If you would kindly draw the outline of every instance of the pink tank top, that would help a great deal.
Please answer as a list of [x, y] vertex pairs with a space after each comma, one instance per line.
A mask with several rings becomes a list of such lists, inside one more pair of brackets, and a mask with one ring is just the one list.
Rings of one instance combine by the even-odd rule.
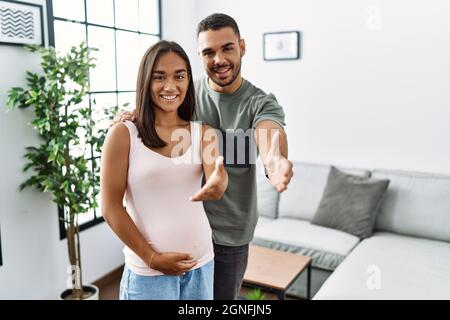
[[[155, 250], [161, 253], [168, 252], [190, 253], [198, 263], [193, 269], [199, 268], [213, 259], [212, 232], [202, 202], [190, 202], [189, 197], [193, 195], [201, 188], [202, 170], [201, 157], [201, 124], [191, 121], [191, 144], [187, 151], [180, 157], [170, 158], [162, 155], [146, 147], [138, 136], [138, 130], [132, 122], [125, 122], [130, 134], [130, 147], [126, 194], [126, 210], [142, 235]], [[140, 275], [162, 275], [159, 271], [149, 268], [145, 262], [130, 249], [126, 245], [124, 249], [125, 262], [131, 271]]]

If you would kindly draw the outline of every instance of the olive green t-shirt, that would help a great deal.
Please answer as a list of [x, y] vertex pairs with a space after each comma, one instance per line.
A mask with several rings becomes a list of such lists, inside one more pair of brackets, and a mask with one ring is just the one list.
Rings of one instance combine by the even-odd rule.
[[247, 244], [252, 240], [255, 227], [258, 219], [257, 212], [256, 181], [256, 168], [255, 164], [257, 153], [253, 131], [261, 120], [272, 120], [284, 127], [284, 112], [273, 94], [267, 94], [244, 79], [239, 89], [234, 94], [226, 94], [215, 92], [208, 84], [208, 78], [204, 77], [195, 82], [197, 100], [196, 105], [197, 120], [209, 125], [217, 130], [221, 152], [225, 159], [224, 163], [229, 177], [228, 187], [222, 198], [217, 201], [205, 201], [203, 204], [212, 229], [214, 242], [221, 245], [238, 246]]

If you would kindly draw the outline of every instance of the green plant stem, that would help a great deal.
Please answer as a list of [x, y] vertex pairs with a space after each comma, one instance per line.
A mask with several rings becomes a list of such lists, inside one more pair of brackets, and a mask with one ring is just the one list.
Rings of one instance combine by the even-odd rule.
[[78, 217], [76, 217], [76, 230], [77, 248], [78, 258], [77, 260], [79, 268], [79, 277], [81, 293], [81, 298], [83, 295], [83, 281], [81, 263], [81, 259], [80, 240], [80, 231], [78, 221]]
[[[81, 277], [81, 264], [79, 263], [80, 251], [78, 230], [79, 229], [75, 230], [75, 221], [77, 221], [76, 216], [72, 208], [69, 208], [69, 223], [67, 235], [67, 241], [68, 247], [69, 259], [71, 266], [76, 268], [75, 273], [75, 278], [72, 279], [72, 286], [73, 294], [76, 299], [82, 299], [83, 295], [83, 285]], [[66, 173], [65, 174], [66, 178], [71, 176], [71, 160], [69, 152], [69, 142], [70, 141], [66, 140], [64, 152], [65, 158]], [[64, 107], [65, 115], [66, 119], [68, 119], [68, 107], [67, 103]], [[75, 243], [75, 232], [77, 235], [77, 246]], [[79, 284], [79, 288], [76, 287], [77, 282]]]

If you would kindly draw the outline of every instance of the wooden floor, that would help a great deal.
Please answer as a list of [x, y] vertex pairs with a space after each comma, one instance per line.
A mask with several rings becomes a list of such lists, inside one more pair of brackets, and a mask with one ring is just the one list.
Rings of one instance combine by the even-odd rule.
[[[98, 280], [94, 284], [99, 287], [100, 293], [100, 300], [118, 300], [119, 294], [120, 279], [122, 274], [122, 268], [118, 268], [103, 278]], [[264, 292], [265, 296], [265, 300], [276, 300], [277, 298], [275, 295], [269, 292]], [[244, 286], [241, 290], [240, 296], [244, 298], [251, 289]], [[288, 296], [286, 299], [292, 300], [293, 298]]]

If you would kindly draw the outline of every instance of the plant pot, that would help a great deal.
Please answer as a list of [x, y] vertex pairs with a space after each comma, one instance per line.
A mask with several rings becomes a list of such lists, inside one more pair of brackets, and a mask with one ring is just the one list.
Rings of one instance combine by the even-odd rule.
[[[87, 285], [83, 286], [83, 296], [82, 300], [99, 300], [99, 289], [97, 286], [90, 284], [92, 285]], [[67, 289], [60, 294], [59, 299], [62, 300], [75, 300], [75, 299], [72, 295], [72, 289]]]

